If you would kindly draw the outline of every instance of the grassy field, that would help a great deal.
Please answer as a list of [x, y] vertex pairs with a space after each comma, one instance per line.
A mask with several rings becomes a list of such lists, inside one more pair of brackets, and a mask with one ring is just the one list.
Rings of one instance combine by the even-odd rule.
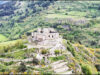
[[[71, 14], [75, 12], [70, 12], [69, 15], [61, 14], [48, 14], [47, 13], [46, 18], [53, 18], [51, 19], [58, 18], [60, 19], [65, 18], [76, 18], [74, 19], [85, 18], [82, 16], [86, 14], [83, 13], [83, 15], [77, 14], [76, 15], [74, 15]], [[77, 15], [78, 15], [78, 16], [75, 16]], [[78, 17], [79, 16], [80, 15], [80, 17]]]
[[73, 11], [69, 12], [68, 11], [68, 15], [74, 16], [78, 16], [82, 17], [86, 16], [87, 13], [85, 12]]
[[8, 40], [7, 37], [3, 36], [5, 35], [0, 34], [0, 42], [7, 41]]
[[3, 46], [15, 44], [17, 41], [22, 41], [19, 39], [17, 40], [9, 41], [0, 43], [0, 46]]
[[19, 51], [17, 52], [16, 52], [13, 54], [12, 55], [14, 58], [19, 59], [24, 59], [25, 53], [25, 51]]
[[67, 18], [67, 15], [59, 14], [49, 14], [45, 17], [50, 18]]

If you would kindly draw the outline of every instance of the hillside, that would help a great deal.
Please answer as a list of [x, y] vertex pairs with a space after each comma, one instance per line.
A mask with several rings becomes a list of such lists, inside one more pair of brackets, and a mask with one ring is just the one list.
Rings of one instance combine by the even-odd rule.
[[[20, 39], [18, 40], [5, 42], [0, 44], [0, 64], [1, 62], [0, 68], [0, 72], [5, 72], [7, 74], [11, 73], [9, 72], [18, 73], [16, 72], [27, 74], [31, 73], [46, 74], [51, 74], [49, 75], [56, 74], [70, 74], [74, 73], [79, 74], [87, 74], [91, 75], [94, 74], [98, 74], [98, 72], [95, 66], [96, 60], [95, 60], [96, 58], [94, 49], [92, 49], [88, 48], [83, 45], [79, 44], [73, 44], [68, 40], [63, 39], [62, 44], [65, 48], [64, 50], [56, 50], [57, 49], [56, 47], [55, 52], [54, 56], [48, 54], [52, 51], [51, 50], [55, 48], [56, 46], [50, 49], [39, 48], [39, 49], [34, 47], [35, 45], [31, 48], [27, 47], [29, 46], [25, 44], [29, 44], [30, 46], [30, 43], [24, 38], [25, 39]], [[37, 57], [38, 55], [40, 59], [39, 53], [40, 54], [47, 57], [47, 54], [49, 57], [45, 60], [37, 60]], [[49, 64], [45, 62], [48, 61], [49, 61]], [[23, 65], [21, 65], [22, 63], [20, 62], [24, 62]], [[68, 70], [64, 70], [65, 67]], [[40, 51], [40, 52], [37, 51], [41, 50]], [[61, 46], [58, 47], [60, 48]]]
[[99, 47], [99, 23], [100, 25], [99, 21], [100, 17], [99, 12], [100, 12], [99, 8], [99, 2], [95, 1], [97, 2], [90, 1], [92, 2], [87, 1], [85, 2], [78, 1], [72, 2], [68, 1], [64, 2], [65, 1], [58, 2], [60, 1], [55, 2], [43, 1], [26, 2], [12, 1], [14, 2], [9, 2], [2, 5], [1, 4], [0, 13], [1, 14], [0, 21], [0, 34], [3, 34], [4, 36], [9, 38], [9, 40], [20, 38], [23, 34], [29, 31], [29, 32], [37, 27], [47, 26], [56, 28], [59, 32], [60, 33], [64, 36], [65, 39], [72, 40], [72, 42], [79, 42], [87, 46], [92, 47]]
[[[63, 43], [66, 48], [65, 54], [63, 52], [62, 56], [53, 57], [49, 59], [51, 62], [52, 63], [57, 62], [61, 60], [65, 60], [62, 62], [68, 62], [67, 67], [68, 65], [69, 69], [74, 71], [74, 73], [94, 74], [96, 74], [100, 72], [99, 67], [95, 67], [98, 66], [100, 63], [100, 54], [99, 56], [100, 50], [100, 28], [100, 21], [99, 23], [100, 17], [100, 1], [8, 1], [10, 2], [2, 3], [0, 5], [0, 54], [1, 52], [0, 57], [1, 61], [4, 58], [5, 61], [9, 60], [11, 62], [0, 62], [1, 64], [0, 66], [4, 66], [4, 68], [0, 68], [0, 72], [10, 71], [9, 72], [14, 69], [14, 71], [19, 72], [18, 67], [20, 67], [19, 62], [20, 61], [26, 61], [29, 59], [30, 61], [33, 57], [31, 54], [31, 52], [37, 55], [37, 50], [39, 49], [35, 48], [27, 49], [27, 46], [24, 44], [28, 44], [28, 42], [26, 38], [32, 33], [30, 32], [36, 31], [36, 29], [40, 27], [42, 28], [47, 27], [51, 27], [57, 30], [59, 33], [63, 38]], [[27, 68], [26, 72], [33, 72], [33, 68], [37, 73], [37, 71], [40, 73], [53, 73], [52, 69], [51, 68], [51, 64], [49, 67], [35, 68], [36, 66], [34, 67], [33, 61], [31, 62], [27, 62], [23, 65], [32, 65], [32, 67], [30, 66], [26, 66]], [[45, 64], [42, 60], [40, 64], [39, 62], [38, 64], [45, 65]], [[71, 52], [70, 53], [69, 55], [66, 55], [67, 52]], [[45, 53], [49, 51], [45, 50], [43, 52]], [[35, 64], [37, 64], [37, 60], [36, 59]], [[14, 59], [14, 61], [11, 60]], [[47, 71], [48, 69], [49, 71], [49, 72]]]
[[[39, 19], [43, 17], [41, 16], [40, 18], [39, 12], [40, 12], [44, 9], [46, 9], [43, 7], [47, 7], [49, 4], [49, 2], [45, 2], [41, 3], [41, 1], [35, 2], [19, 2], [14, 1], [12, 2], [8, 2], [6, 5], [6, 3], [1, 5], [0, 12], [0, 31], [1, 31], [0, 33], [4, 35], [10, 39], [11, 41], [11, 39], [15, 39], [19, 38], [23, 33], [24, 35], [24, 32], [26, 32], [36, 27], [37, 25], [38, 22], [39, 24]], [[36, 22], [36, 26], [35, 24]], [[12, 37], [13, 36], [15, 37]]]

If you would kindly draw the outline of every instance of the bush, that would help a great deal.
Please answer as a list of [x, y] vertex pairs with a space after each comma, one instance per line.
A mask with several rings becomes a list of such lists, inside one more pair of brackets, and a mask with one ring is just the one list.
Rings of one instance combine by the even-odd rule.
[[38, 65], [39, 63], [38, 59], [37, 59], [34, 57], [32, 61], [33, 64]]
[[68, 15], [68, 13], [65, 13], [65, 15]]
[[10, 62], [6, 62], [4, 63], [6, 66], [11, 65], [15, 62], [12, 61]]
[[83, 73], [87, 75], [92, 75], [92, 71], [90, 66], [87, 64], [83, 64], [81, 65], [82, 71]]
[[67, 47], [68, 51], [70, 51], [74, 57], [75, 55], [75, 51], [73, 47], [69, 41], [67, 43]]
[[8, 70], [8, 67], [3, 64], [0, 64], [0, 72], [4, 72]]
[[62, 56], [52, 57], [49, 59], [52, 61], [64, 60], [65, 58], [65, 56], [63, 54]]
[[7, 54], [6, 57], [9, 58], [14, 58], [11, 54]]
[[41, 61], [42, 66], [43, 65], [45, 65], [45, 62], [43, 58]]
[[5, 54], [1, 54], [0, 57], [5, 57]]
[[43, 54], [45, 54], [49, 51], [45, 50], [42, 50], [41, 53]]
[[18, 48], [22, 49], [28, 47], [22, 44], [21, 45], [20, 44]]
[[55, 54], [57, 55], [60, 54], [60, 50], [55, 50]]
[[24, 63], [22, 61], [18, 69], [19, 72], [25, 72], [27, 69]]
[[41, 74], [44, 75], [52, 75], [52, 72], [46, 72], [42, 71]]

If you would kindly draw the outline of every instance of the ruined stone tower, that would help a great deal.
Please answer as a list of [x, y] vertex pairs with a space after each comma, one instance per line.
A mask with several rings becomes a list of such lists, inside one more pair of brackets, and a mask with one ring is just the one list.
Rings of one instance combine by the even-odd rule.
[[39, 43], [37, 44], [44, 45], [49, 44], [49, 45], [53, 44], [52, 45], [56, 43], [56, 39], [60, 38], [59, 37], [59, 33], [53, 28], [38, 28], [36, 32], [32, 32], [31, 35], [32, 41], [37, 41]]

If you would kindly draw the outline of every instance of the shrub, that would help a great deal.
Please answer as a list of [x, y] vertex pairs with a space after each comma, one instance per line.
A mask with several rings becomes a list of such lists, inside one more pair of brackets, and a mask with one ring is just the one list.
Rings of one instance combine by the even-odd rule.
[[14, 58], [11, 54], [7, 54], [6, 57], [9, 58]]
[[90, 66], [87, 64], [82, 64], [81, 67], [84, 74], [88, 75], [92, 75], [92, 71]]
[[22, 44], [21, 45], [20, 44], [18, 48], [22, 49], [28, 47]]
[[42, 50], [41, 53], [43, 54], [45, 54], [49, 51], [45, 50]]
[[34, 48], [29, 49], [30, 52], [35, 52], [36, 49]]
[[0, 57], [5, 57], [5, 54], [1, 54]]
[[0, 72], [4, 72], [8, 70], [8, 67], [2, 64], [0, 64]]
[[38, 65], [39, 63], [38, 59], [37, 59], [34, 57], [32, 61], [33, 64]]
[[6, 66], [11, 65], [15, 62], [12, 61], [10, 62], [6, 62], [4, 63]]
[[52, 57], [49, 59], [52, 61], [64, 60], [65, 58], [65, 56], [63, 54], [62, 56]]
[[24, 63], [22, 61], [18, 69], [19, 72], [25, 72], [27, 69]]
[[65, 13], [65, 15], [68, 15], [68, 13]]
[[46, 72], [42, 71], [41, 74], [44, 75], [52, 75], [52, 72]]
[[45, 62], [43, 58], [41, 61], [42, 66], [43, 65], [45, 65]]
[[75, 51], [73, 47], [70, 42], [67, 42], [67, 47], [68, 51], [70, 51], [71, 52], [74, 57], [75, 55]]
[[57, 55], [60, 54], [60, 50], [55, 50], [55, 54]]

